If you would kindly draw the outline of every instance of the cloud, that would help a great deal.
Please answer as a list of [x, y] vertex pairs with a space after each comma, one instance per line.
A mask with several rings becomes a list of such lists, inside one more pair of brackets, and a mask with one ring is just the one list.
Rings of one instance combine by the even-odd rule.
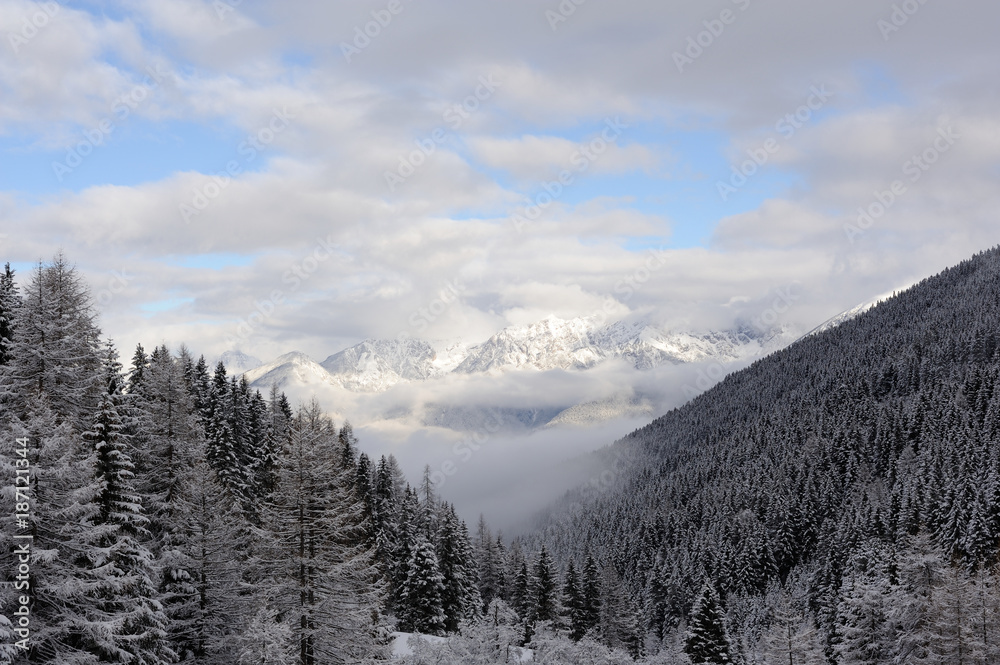
[[[659, 161], [650, 149], [641, 145], [622, 145], [604, 142], [599, 132], [595, 132], [594, 140], [596, 148], [590, 148], [590, 139], [578, 142], [556, 137], [524, 136], [517, 139], [475, 138], [470, 141], [471, 148], [476, 158], [491, 167], [504, 170], [520, 181], [538, 181], [555, 178], [563, 171], [577, 171], [581, 159], [588, 163], [590, 173], [625, 173], [638, 170], [652, 170], [658, 166]], [[588, 157], [588, 152], [594, 155], [592, 159]]]

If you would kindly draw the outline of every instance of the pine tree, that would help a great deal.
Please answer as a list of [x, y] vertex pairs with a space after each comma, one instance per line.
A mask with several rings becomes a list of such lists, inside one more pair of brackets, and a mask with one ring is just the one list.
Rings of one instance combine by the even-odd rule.
[[251, 492], [246, 461], [242, 454], [241, 448], [245, 441], [245, 420], [237, 384], [227, 379], [225, 365], [220, 360], [213, 376], [209, 398], [209, 411], [206, 432], [208, 442], [207, 451], [207, 459], [228, 492], [246, 504], [250, 501]]
[[532, 579], [529, 573], [526, 561], [521, 560], [519, 569], [514, 579], [512, 596], [513, 606], [523, 620], [527, 621], [531, 618], [533, 611], [533, 600], [531, 596], [531, 589]]
[[845, 580], [837, 610], [839, 641], [835, 648], [841, 664], [848, 665], [885, 661], [891, 652], [894, 640], [888, 620], [890, 591], [889, 578], [883, 553], [878, 544], [868, 544], [855, 555], [849, 565], [851, 572]]
[[767, 665], [823, 665], [827, 662], [819, 633], [812, 619], [800, 608], [794, 607], [787, 596], [783, 596], [775, 609], [773, 622], [763, 636], [764, 658]]
[[188, 659], [213, 665], [223, 665], [234, 661], [238, 649], [239, 633], [251, 614], [252, 588], [244, 579], [247, 566], [245, 555], [251, 535], [239, 502], [221, 484], [199, 448], [182, 475], [173, 504], [176, 511], [184, 516], [183, 522], [178, 523], [161, 551], [159, 564], [162, 571], [160, 593], [170, 620], [171, 644], [182, 662]]
[[692, 609], [685, 639], [684, 651], [693, 663], [727, 664], [732, 662], [731, 647], [726, 627], [726, 620], [717, 591], [711, 583], [706, 583], [703, 588]]
[[377, 557], [387, 577], [393, 580], [394, 587], [390, 595], [395, 596], [395, 584], [401, 579], [405, 579], [405, 574], [399, 577], [395, 575], [394, 570], [403, 560], [409, 560], [409, 549], [396, 558], [395, 553], [406, 546], [400, 542], [401, 534], [409, 532], [409, 525], [401, 524], [401, 513], [403, 494], [401, 486], [397, 484], [401, 479], [394, 458], [382, 456], [375, 470], [372, 505], [373, 536], [375, 541]]
[[149, 360], [142, 345], [138, 343], [132, 361], [132, 368], [129, 374], [126, 390], [130, 395], [136, 395], [140, 393], [144, 382], [145, 372], [149, 365]]
[[642, 649], [642, 642], [639, 619], [635, 608], [625, 592], [622, 581], [613, 566], [609, 566], [604, 569], [601, 587], [600, 617], [599, 630], [602, 642], [613, 649], [625, 650], [634, 658], [638, 657]]
[[353, 469], [357, 463], [358, 451], [358, 440], [353, 432], [353, 428], [349, 422], [345, 422], [338, 432], [338, 442], [340, 458], [340, 465], [344, 468], [348, 468]]
[[410, 487], [406, 486], [403, 491], [392, 542], [392, 549], [387, 552], [390, 561], [389, 566], [391, 578], [390, 607], [395, 613], [404, 628], [410, 625], [405, 590], [410, 573], [410, 562], [418, 540], [423, 536], [419, 521], [419, 504], [416, 496]]
[[484, 516], [480, 514], [474, 544], [475, 560], [478, 566], [479, 592], [483, 602], [484, 606], [488, 606], [495, 597], [502, 597], [503, 592], [499, 577], [501, 566], [497, 551], [496, 543]]
[[297, 655], [293, 642], [293, 634], [291, 628], [278, 617], [278, 612], [265, 604], [255, 615], [240, 639], [239, 661], [240, 665], [286, 665], [294, 661]]
[[91, 568], [83, 573], [98, 583], [86, 592], [85, 613], [91, 615], [82, 639], [89, 640], [91, 653], [121, 661], [153, 665], [170, 661], [172, 654], [166, 644], [166, 620], [161, 605], [155, 598], [155, 585], [152, 580], [152, 556], [141, 542], [148, 534], [141, 501], [135, 489], [133, 467], [124, 435], [119, 409], [126, 398], [121, 391], [123, 383], [116, 353], [109, 343], [104, 364], [104, 383], [107, 389], [102, 393], [92, 428], [84, 435], [93, 445], [92, 457], [94, 484], [78, 495], [82, 499], [95, 490], [89, 528], [83, 535], [93, 549], [85, 556]]

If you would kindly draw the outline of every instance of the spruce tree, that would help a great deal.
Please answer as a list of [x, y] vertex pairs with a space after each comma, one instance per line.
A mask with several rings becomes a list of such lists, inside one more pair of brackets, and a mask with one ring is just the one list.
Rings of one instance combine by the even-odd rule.
[[99, 385], [101, 370], [100, 334], [88, 289], [75, 270], [59, 253], [50, 265], [38, 264], [24, 290], [21, 303], [16, 309], [13, 324], [16, 334], [6, 347], [7, 363], [0, 366], [0, 400], [10, 405], [12, 413], [23, 416], [27, 414], [31, 403], [45, 399], [59, 422], [68, 421], [80, 432], [87, 428], [101, 390]]
[[93, 486], [77, 495], [82, 499], [90, 495], [94, 507], [89, 511], [81, 511], [80, 518], [90, 511], [89, 527], [82, 536], [92, 549], [86, 556], [91, 569], [83, 571], [84, 579], [91, 578], [97, 583], [85, 593], [90, 630], [84, 629], [84, 640], [89, 640], [91, 653], [116, 660], [152, 665], [169, 662], [172, 656], [165, 639], [167, 620], [155, 595], [156, 586], [153, 581], [152, 556], [142, 542], [148, 536], [147, 523], [140, 498], [135, 489], [133, 467], [119, 410], [126, 399], [120, 390], [124, 382], [113, 346], [106, 347], [103, 382], [106, 388], [102, 393], [92, 427], [84, 436], [92, 444]]
[[582, 576], [582, 605], [581, 614], [582, 628], [587, 632], [597, 627], [600, 621], [601, 613], [601, 600], [602, 576], [595, 560], [589, 552], [586, 558]]
[[11, 359], [11, 346], [14, 336], [14, 325], [21, 302], [14, 276], [14, 272], [8, 262], [0, 278], [0, 366], [6, 365]]
[[565, 622], [569, 629], [570, 638], [578, 642], [586, 633], [584, 600], [579, 577], [574, 561], [570, 559], [567, 565], [563, 587], [563, 595], [566, 615]]
[[530, 614], [533, 620], [543, 622], [557, 621], [559, 605], [558, 593], [553, 561], [544, 544], [540, 551], [538, 559], [534, 567], [531, 582], [531, 603]]
[[732, 662], [731, 647], [726, 627], [726, 618], [717, 592], [711, 583], [706, 583], [703, 588], [692, 609], [685, 639], [684, 651], [694, 664], [707, 663], [705, 664], [722, 665]]
[[415, 632], [437, 635], [443, 634], [447, 629], [447, 619], [444, 609], [445, 580], [440, 570], [438, 559], [432, 544], [422, 535], [418, 537], [407, 565], [407, 577], [401, 592], [401, 600], [405, 607], [406, 625]]

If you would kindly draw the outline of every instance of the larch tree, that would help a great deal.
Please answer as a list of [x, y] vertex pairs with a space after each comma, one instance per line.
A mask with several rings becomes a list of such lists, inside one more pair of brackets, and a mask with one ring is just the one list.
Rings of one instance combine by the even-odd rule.
[[339, 465], [337, 457], [337, 432], [332, 422], [315, 401], [300, 410], [293, 421], [290, 440], [282, 458], [277, 488], [263, 510], [263, 565], [274, 606], [291, 627], [299, 665], [310, 665], [325, 662], [357, 662], [379, 649], [379, 618], [384, 588], [367, 531], [362, 504], [354, 490], [353, 476]]

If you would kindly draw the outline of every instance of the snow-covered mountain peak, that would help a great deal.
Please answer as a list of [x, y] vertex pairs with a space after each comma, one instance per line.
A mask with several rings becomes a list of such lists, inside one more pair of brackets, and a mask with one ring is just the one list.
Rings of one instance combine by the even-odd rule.
[[422, 381], [442, 372], [435, 366], [437, 354], [433, 347], [425, 341], [413, 339], [368, 339], [356, 345], [332, 355], [323, 361], [322, 365], [336, 381], [348, 389], [357, 392], [381, 392], [402, 381]]
[[266, 388], [276, 384], [280, 388], [290, 383], [301, 385], [330, 384], [334, 382], [328, 371], [307, 355], [300, 352], [294, 351], [285, 354], [266, 364], [248, 371], [243, 374], [249, 382], [257, 387]]
[[604, 356], [591, 342], [591, 335], [595, 327], [593, 321], [582, 318], [564, 320], [554, 316], [550, 316], [540, 321], [526, 326], [510, 326], [498, 332], [485, 342], [470, 349], [468, 357], [454, 370], [461, 373], [494, 373], [517, 368], [542, 370], [561, 369], [585, 369], [598, 363]]
[[263, 364], [261, 360], [253, 356], [251, 356], [239, 350], [232, 350], [224, 352], [218, 359], [226, 366], [228, 372], [234, 374], [239, 374], [259, 367]]

